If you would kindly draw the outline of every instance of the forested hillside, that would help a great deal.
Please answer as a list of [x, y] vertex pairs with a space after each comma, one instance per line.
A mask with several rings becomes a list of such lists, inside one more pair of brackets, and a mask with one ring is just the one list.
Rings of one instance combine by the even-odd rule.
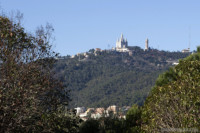
[[114, 104], [118, 106], [130, 105], [137, 104], [142, 105], [150, 90], [159, 74], [167, 69], [171, 66], [173, 62], [185, 57], [189, 55], [187, 53], [175, 52], [159, 51], [155, 49], [150, 49], [149, 51], [145, 51], [139, 47], [131, 47], [132, 54], [126, 53], [121, 53], [114, 51], [99, 51], [95, 52], [92, 48], [87, 54], [87, 56], [81, 55], [73, 57], [75, 58], [65, 57], [61, 57], [57, 62], [54, 68], [55, 68], [56, 76], [64, 82], [64, 83], [71, 92], [70, 96], [72, 100], [70, 106], [73, 107], [81, 106], [90, 107], [107, 107]]

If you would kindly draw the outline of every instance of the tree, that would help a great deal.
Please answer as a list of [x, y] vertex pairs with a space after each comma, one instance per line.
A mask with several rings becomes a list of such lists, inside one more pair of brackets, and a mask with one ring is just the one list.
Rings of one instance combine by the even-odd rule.
[[132, 132], [137, 133], [135, 132], [140, 132], [141, 122], [141, 111], [140, 107], [137, 106], [139, 105], [133, 105], [128, 111], [126, 115], [126, 121], [125, 119], [126, 124], [126, 128], [127, 132]]
[[[41, 27], [37, 29], [35, 36], [25, 32], [23, 27], [19, 23], [15, 23], [11, 21], [6, 17], [0, 16], [0, 62], [1, 60], [0, 69], [0, 132], [40, 132], [44, 131], [53, 132], [57, 130], [64, 131], [64, 129], [60, 127], [59, 122], [55, 124], [55, 121], [67, 121], [63, 120], [66, 115], [63, 111], [68, 103], [69, 99], [68, 92], [62, 84], [62, 83], [54, 79], [51, 69], [55, 61], [54, 58], [57, 54], [51, 50], [50, 40], [53, 29], [48, 23], [46, 28]], [[65, 131], [67, 132], [71, 128], [77, 125], [77, 120], [73, 120], [70, 127]]]
[[80, 128], [80, 133], [98, 133], [100, 131], [99, 122], [99, 121], [94, 119], [90, 119], [88, 120], [83, 123], [82, 124]]
[[200, 50], [200, 46], [197, 47], [197, 51], [199, 54]]
[[[149, 96], [146, 100], [143, 108], [142, 115], [143, 124], [142, 125], [142, 129], [148, 132], [160, 132], [165, 129], [173, 131], [174, 129], [181, 128], [195, 128], [200, 131], [200, 119], [199, 121], [200, 113], [200, 93], [199, 89], [200, 79], [200, 62], [199, 60], [200, 54], [196, 53], [180, 61], [178, 65], [172, 70], [174, 71], [169, 71], [164, 74], [165, 79], [171, 79], [166, 82], [160, 82], [160, 84], [155, 86]], [[160, 81], [164, 81], [159, 79], [158, 79]]]

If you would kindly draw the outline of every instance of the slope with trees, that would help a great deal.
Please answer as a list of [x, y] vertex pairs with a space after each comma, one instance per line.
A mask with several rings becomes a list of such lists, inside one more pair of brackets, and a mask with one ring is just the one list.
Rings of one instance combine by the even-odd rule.
[[114, 104], [118, 106], [131, 105], [135, 104], [142, 105], [149, 92], [151, 88], [154, 84], [157, 77], [160, 73], [168, 69], [171, 64], [167, 61], [174, 61], [185, 57], [189, 54], [178, 52], [173, 52], [161, 51], [154, 49], [150, 49], [149, 51], [145, 51], [139, 47], [135, 46], [129, 48], [133, 51], [131, 56], [129, 53], [122, 53], [114, 51], [109, 50], [100, 52], [96, 52], [97, 56], [95, 56], [93, 49], [88, 52], [90, 58], [85, 58], [83, 55], [77, 56], [74, 58], [66, 57], [64, 60], [63, 58], [58, 61], [55, 66], [54, 66], [57, 78], [63, 81], [66, 86], [71, 90], [71, 101], [70, 107], [84, 106], [87, 107], [107, 107]]

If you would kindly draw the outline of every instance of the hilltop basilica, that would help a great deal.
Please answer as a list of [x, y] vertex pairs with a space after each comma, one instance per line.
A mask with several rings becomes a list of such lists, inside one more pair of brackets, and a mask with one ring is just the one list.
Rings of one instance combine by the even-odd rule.
[[123, 34], [121, 34], [121, 38], [117, 40], [116, 45], [116, 51], [123, 52], [129, 52], [128, 46], [128, 42], [126, 38], [125, 40], [123, 37]]
[[[116, 49], [115, 47], [116, 51], [121, 52], [128, 52], [131, 50], [128, 49], [129, 45], [128, 47], [128, 43], [127, 39], [124, 39], [123, 34], [121, 34], [121, 38], [117, 40], [116, 45]], [[148, 51], [149, 49], [148, 43], [149, 43], [148, 39], [146, 39], [145, 43], [145, 47], [144, 51]]]

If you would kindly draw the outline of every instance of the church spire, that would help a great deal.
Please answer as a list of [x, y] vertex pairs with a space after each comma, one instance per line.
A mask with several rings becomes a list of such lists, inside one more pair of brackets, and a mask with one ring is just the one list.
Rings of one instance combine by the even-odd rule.
[[123, 40], [123, 32], [121, 35], [121, 40]]

